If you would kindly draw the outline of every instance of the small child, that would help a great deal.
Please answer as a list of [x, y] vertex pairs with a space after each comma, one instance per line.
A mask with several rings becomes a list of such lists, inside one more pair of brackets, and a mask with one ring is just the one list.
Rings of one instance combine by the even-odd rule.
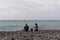
[[32, 32], [33, 30], [31, 27], [30, 31]]

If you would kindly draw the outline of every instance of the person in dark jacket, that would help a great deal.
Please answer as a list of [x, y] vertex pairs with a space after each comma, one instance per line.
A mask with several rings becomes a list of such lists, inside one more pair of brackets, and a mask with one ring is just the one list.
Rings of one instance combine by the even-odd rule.
[[28, 27], [27, 22], [24, 27], [24, 31], [29, 31], [29, 25]]

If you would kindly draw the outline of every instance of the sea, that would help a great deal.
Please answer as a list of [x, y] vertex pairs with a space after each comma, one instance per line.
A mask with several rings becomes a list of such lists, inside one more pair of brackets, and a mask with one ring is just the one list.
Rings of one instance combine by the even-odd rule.
[[56, 29], [60, 29], [60, 20], [0, 20], [0, 31], [14, 31], [23, 30], [25, 24], [27, 23], [29, 27], [29, 31], [31, 27], [32, 28], [34, 29], [35, 23], [39, 24], [38, 25], [38, 29], [41, 30], [51, 30]]

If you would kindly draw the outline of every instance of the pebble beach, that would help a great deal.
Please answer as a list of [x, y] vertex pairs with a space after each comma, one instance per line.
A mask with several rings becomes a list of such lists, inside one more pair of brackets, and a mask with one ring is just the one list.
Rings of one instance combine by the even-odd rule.
[[40, 30], [36, 32], [32, 32], [28, 31], [30, 32], [20, 31], [0, 31], [0, 40], [11, 40], [11, 38], [14, 38], [16, 40], [60, 40], [60, 30]]

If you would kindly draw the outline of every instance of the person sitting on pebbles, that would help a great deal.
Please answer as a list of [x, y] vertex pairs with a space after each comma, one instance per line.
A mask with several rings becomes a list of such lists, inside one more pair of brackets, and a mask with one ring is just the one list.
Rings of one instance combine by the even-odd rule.
[[29, 31], [29, 27], [27, 23], [26, 23], [24, 27], [24, 31]]
[[31, 28], [30, 31], [33, 32], [33, 28]]
[[36, 23], [35, 22], [34, 31], [38, 31], [38, 24]]

